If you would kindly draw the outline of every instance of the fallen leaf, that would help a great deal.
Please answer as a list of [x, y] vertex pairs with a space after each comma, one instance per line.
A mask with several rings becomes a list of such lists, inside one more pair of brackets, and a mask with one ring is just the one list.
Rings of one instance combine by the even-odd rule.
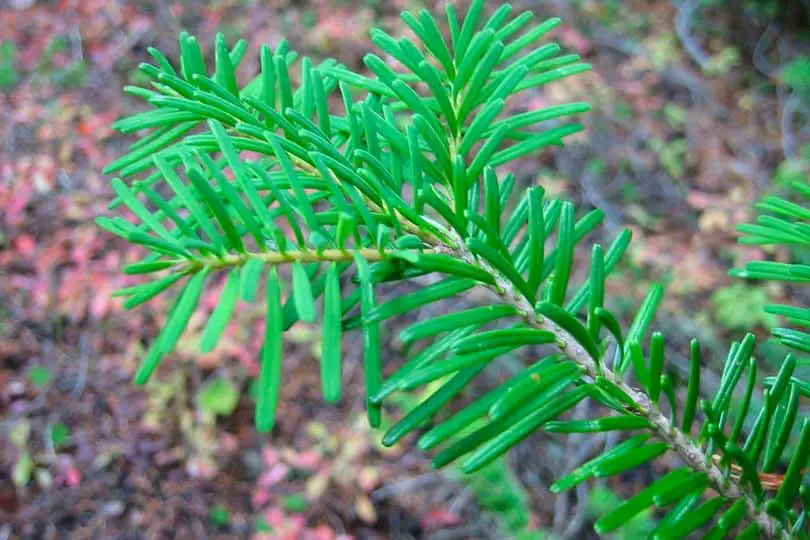
[[371, 500], [366, 495], [361, 495], [356, 498], [354, 506], [355, 511], [360, 519], [369, 524], [376, 522], [377, 518], [377, 513]]

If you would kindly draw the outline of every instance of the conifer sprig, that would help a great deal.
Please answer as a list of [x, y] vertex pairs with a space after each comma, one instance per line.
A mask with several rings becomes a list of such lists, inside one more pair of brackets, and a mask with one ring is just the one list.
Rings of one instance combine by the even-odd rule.
[[[258, 430], [272, 430], [283, 380], [283, 333], [298, 321], [322, 321], [324, 349], [321, 368], [324, 398], [332, 402], [342, 397], [341, 335], [357, 328], [363, 333], [363, 358], [369, 423], [379, 426], [386, 397], [441, 380], [440, 387], [382, 435], [389, 446], [420, 430], [419, 447], [435, 452], [436, 467], [461, 459], [464, 471], [475, 472], [540, 429], [558, 432], [625, 431], [633, 435], [557, 481], [551, 489], [561, 492], [589, 479], [617, 475], [674, 451], [683, 463], [595, 523], [598, 532], [607, 534], [650, 506], [668, 509], [652, 536], [677, 539], [699, 530], [716, 539], [730, 534], [807, 537], [806, 489], [801, 483], [810, 450], [810, 423], [796, 412], [809, 386], [795, 376], [796, 359], [789, 355], [756, 401], [753, 335], [732, 344], [716, 395], [700, 395], [701, 347], [693, 341], [690, 374], [684, 382], [667, 373], [664, 335], [651, 329], [664, 289], [653, 286], [627, 331], [606, 305], [605, 280], [615, 271], [631, 240], [626, 230], [608, 246], [593, 245], [586, 280], [575, 280], [575, 251], [602, 222], [601, 210], [580, 215], [570, 202], [548, 199], [540, 185], [518, 193], [514, 175], [502, 173], [512, 162], [558, 144], [584, 128], [575, 118], [589, 110], [588, 103], [570, 103], [514, 115], [507, 105], [517, 95], [590, 69], [576, 54], [563, 54], [560, 45], [539, 43], [560, 21], [533, 22], [529, 11], [513, 17], [508, 4], [485, 17], [483, 0], [474, 0], [462, 19], [450, 3], [446, 12], [449, 40], [428, 11], [402, 16], [418, 39], [396, 38], [376, 28], [370, 37], [382, 53], [365, 55], [366, 76], [329, 59], [318, 64], [291, 51], [287, 43], [261, 49], [259, 76], [240, 89], [235, 75], [248, 47], [243, 40], [230, 49], [221, 35], [214, 42], [214, 73], [210, 73], [195, 37], [181, 34], [179, 66], [151, 48], [155, 64], [141, 65], [151, 88], [127, 87], [128, 92], [149, 102], [153, 108], [115, 123], [124, 133], [148, 132], [106, 170], [117, 175], [112, 210], [124, 205], [133, 216], [99, 217], [99, 226], [149, 250], [148, 257], [123, 271], [148, 276], [148, 282], [118, 292], [129, 309], [173, 290], [175, 303], [135, 378], [144, 384], [176, 346], [210, 281], [219, 274], [227, 280], [203, 333], [202, 349], [213, 350], [241, 301], [254, 303], [263, 287], [267, 310], [256, 416]], [[476, 288], [493, 292], [487, 304], [413, 324], [400, 334], [416, 353], [387, 378], [381, 358], [382, 326], [390, 319]], [[478, 375], [507, 352], [534, 346], [541, 359], [448, 418], [445, 410]], [[379, 301], [378, 292], [385, 283], [438, 273], [443, 279], [393, 300]], [[772, 217], [750, 232], [761, 240], [804, 240], [805, 231]], [[562, 417], [583, 399], [595, 399], [610, 415], [570, 422]], [[747, 267], [745, 276], [802, 279], [801, 268]], [[776, 491], [760, 479], [783, 462], [788, 468]], [[766, 209], [804, 219], [801, 209], [772, 199]], [[778, 337], [800, 349], [806, 336], [782, 329]], [[810, 319], [795, 309], [777, 305], [777, 312], [801, 323]], [[745, 401], [731, 399], [747, 373]], [[795, 445], [790, 435], [801, 425]]]

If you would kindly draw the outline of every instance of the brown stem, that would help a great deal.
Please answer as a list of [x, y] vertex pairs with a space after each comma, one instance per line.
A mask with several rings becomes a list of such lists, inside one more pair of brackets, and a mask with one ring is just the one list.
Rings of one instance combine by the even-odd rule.
[[227, 267], [240, 266], [253, 259], [259, 259], [268, 264], [275, 265], [297, 262], [351, 262], [357, 253], [369, 262], [377, 262], [390, 259], [392, 255], [391, 250], [381, 250], [369, 248], [361, 249], [335, 249], [313, 250], [291, 250], [284, 252], [263, 252], [227, 255], [223, 257], [208, 257], [196, 259], [191, 263], [195, 269], [206, 267], [216, 269]]

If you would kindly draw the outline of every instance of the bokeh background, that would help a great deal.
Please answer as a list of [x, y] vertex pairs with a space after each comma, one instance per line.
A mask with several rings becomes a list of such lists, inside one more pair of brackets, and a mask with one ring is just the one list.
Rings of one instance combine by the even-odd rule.
[[[481, 473], [465, 478], [452, 469], [436, 473], [410, 440], [385, 450], [364, 421], [359, 370], [348, 367], [346, 398], [339, 406], [322, 405], [319, 395], [319, 328], [300, 324], [291, 329], [285, 359], [287, 373], [279, 424], [271, 436], [259, 437], [252, 426], [251, 378], [257, 373], [260, 309], [244, 305], [217, 352], [200, 357], [195, 348], [205, 316], [194, 319], [180, 349], [144, 389], [132, 385], [132, 372], [166, 312], [160, 302], [127, 313], [110, 293], [135, 281], [120, 275], [121, 265], [139, 259], [138, 251], [94, 227], [92, 218], [105, 213], [112, 189], [100, 170], [133, 141], [109, 129], [115, 118], [142, 110], [143, 104], [122, 93], [122, 86], [144, 82], [137, 64], [150, 60], [145, 49], [154, 45], [176, 59], [178, 32], [188, 29], [209, 49], [216, 30], [253, 44], [241, 76], [248, 81], [255, 72], [257, 45], [288, 38], [296, 50], [320, 60], [331, 56], [356, 69], [370, 47], [367, 32], [375, 24], [399, 36], [407, 31], [397, 17], [400, 10], [425, 8], [443, 14], [445, 2], [260, 0], [181, 1], [69, 0], [0, 0], [0, 538], [263, 538], [328, 540], [355, 538], [591, 538], [591, 520], [658, 474], [654, 466], [555, 498], [547, 489], [553, 477], [583, 461], [602, 439], [537, 435]], [[609, 241], [624, 227], [632, 228], [636, 240], [620, 271], [610, 282], [611, 309], [629, 318], [652, 281], [667, 282], [668, 295], [656, 324], [667, 329], [673, 367], [683, 366], [687, 340], [698, 335], [710, 352], [715, 372], [703, 377], [708, 391], [714, 387], [725, 344], [752, 327], [763, 337], [774, 322], [761, 311], [768, 298], [797, 299], [797, 293], [772, 285], [742, 283], [727, 277], [727, 269], [751, 259], [803, 255], [738, 246], [734, 226], [752, 217], [752, 201], [810, 171], [810, 2], [799, 0], [575, 0], [517, 1], [513, 7], [565, 19], [551, 38], [595, 65], [593, 71], [520, 96], [512, 105], [516, 112], [579, 99], [593, 102], [587, 131], [565, 147], [523, 160], [515, 171], [521, 185], [542, 184], [549, 193], [606, 211], [606, 226], [599, 234]], [[464, 399], [516, 371], [527, 359], [513, 355], [488, 371]], [[386, 360], [393, 368], [405, 355], [395, 336], [406, 321], [388, 326]], [[643, 513], [615, 536], [634, 539], [649, 529], [656, 516]], [[421, 397], [397, 396], [386, 409], [389, 423]], [[766, 373], [783, 351], [767, 344], [758, 350]], [[357, 337], [347, 338], [346, 358], [356, 358]], [[398, 295], [419, 283], [388, 288], [385, 294]], [[204, 305], [212, 309], [219, 291], [211, 291]]]

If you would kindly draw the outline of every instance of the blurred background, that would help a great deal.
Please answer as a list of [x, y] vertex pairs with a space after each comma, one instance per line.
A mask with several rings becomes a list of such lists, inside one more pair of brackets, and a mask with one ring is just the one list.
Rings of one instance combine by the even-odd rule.
[[[202, 356], [195, 352], [204, 317], [193, 320], [180, 349], [145, 389], [132, 385], [132, 372], [167, 311], [159, 302], [127, 313], [110, 293], [138, 281], [119, 275], [122, 264], [140, 259], [137, 250], [95, 228], [92, 218], [104, 213], [112, 192], [101, 170], [133, 141], [110, 131], [112, 120], [145, 107], [120, 89], [144, 81], [137, 64], [150, 60], [145, 49], [154, 45], [176, 59], [178, 32], [188, 29], [210, 50], [216, 30], [251, 41], [250, 60], [243, 63], [243, 82], [255, 75], [258, 46], [288, 38], [295, 49], [318, 60], [331, 56], [359, 70], [372, 25], [402, 36], [406, 31], [397, 13], [422, 8], [443, 14], [445, 2], [262, 0], [181, 1], [69, 0], [0, 0], [0, 538], [267, 538], [315, 540], [397, 538], [590, 538], [592, 520], [659, 474], [657, 465], [556, 498], [547, 491], [552, 478], [582, 462], [602, 439], [539, 434], [479, 474], [465, 478], [452, 468], [436, 473], [410, 440], [385, 450], [364, 420], [360, 371], [347, 368], [347, 398], [337, 407], [320, 403], [318, 327], [297, 324], [289, 333], [280, 420], [271, 437], [259, 437], [253, 427], [252, 377], [257, 373], [260, 310], [244, 305], [217, 352]], [[684, 365], [688, 339], [697, 335], [710, 353], [715, 371], [704, 376], [705, 389], [714, 390], [725, 345], [752, 327], [763, 337], [775, 322], [761, 310], [768, 299], [801, 300], [795, 292], [778, 285], [745, 284], [727, 277], [727, 269], [757, 257], [798, 258], [804, 254], [738, 246], [734, 226], [751, 218], [754, 199], [810, 172], [810, 2], [803, 0], [517, 0], [513, 7], [565, 19], [551, 38], [595, 65], [593, 71], [521, 96], [511, 104], [515, 111], [541, 108], [560, 101], [588, 100], [595, 106], [586, 131], [564, 148], [526, 159], [514, 171], [523, 186], [539, 183], [550, 193], [607, 212], [601, 239], [610, 241], [624, 226], [633, 229], [635, 241], [619, 273], [609, 281], [611, 308], [628, 318], [654, 280], [669, 284], [658, 326], [668, 328], [673, 366]], [[518, 355], [504, 359], [476, 383], [464, 400], [513, 373], [528, 359]], [[389, 325], [386, 357], [391, 370], [405, 355], [395, 336], [406, 320]], [[654, 514], [642, 514], [614, 537], [638, 538], [656, 522]], [[424, 396], [395, 396], [386, 410], [388, 424]], [[758, 349], [766, 374], [784, 352], [766, 343]], [[348, 336], [346, 357], [356, 356], [358, 336]], [[391, 286], [384, 294], [398, 295], [419, 283]], [[213, 308], [218, 290], [203, 305]]]

